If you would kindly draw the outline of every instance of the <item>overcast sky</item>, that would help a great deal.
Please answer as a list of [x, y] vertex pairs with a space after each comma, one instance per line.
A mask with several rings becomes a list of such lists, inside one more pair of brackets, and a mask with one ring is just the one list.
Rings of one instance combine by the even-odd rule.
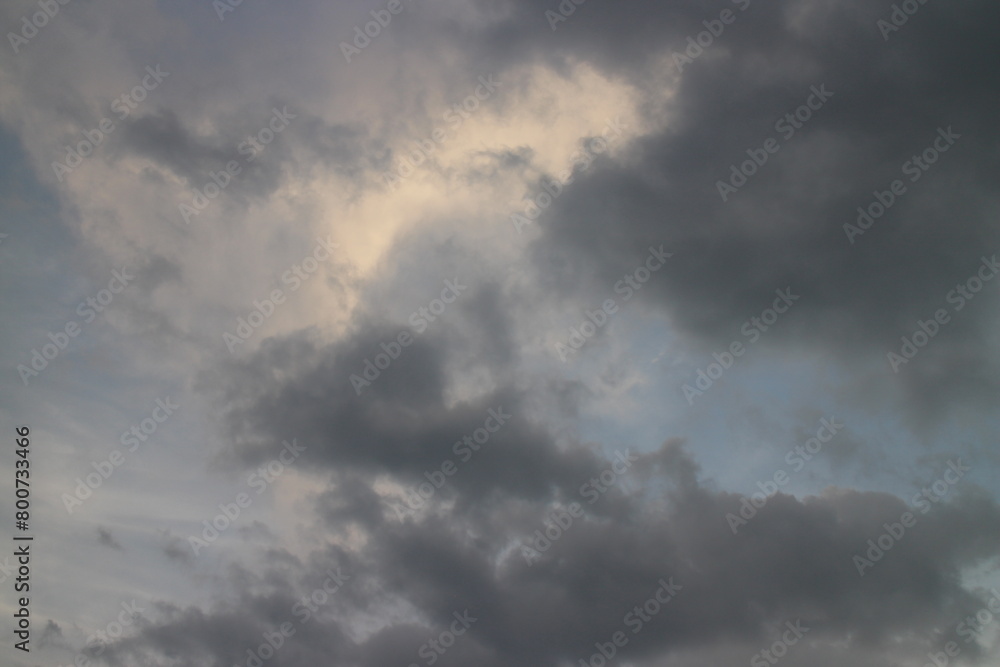
[[0, 292], [1, 527], [15, 537], [15, 426], [31, 428], [31, 653], [14, 648], [14, 547], [0, 551], [3, 665], [177, 667], [465, 667], [705, 667], [719, 665], [906, 667], [952, 664], [1000, 667], [1000, 457], [998, 453], [1000, 234], [1000, 76], [996, 2], [853, 0], [367, 0], [317, 1], [8, 0], [0, 11]]

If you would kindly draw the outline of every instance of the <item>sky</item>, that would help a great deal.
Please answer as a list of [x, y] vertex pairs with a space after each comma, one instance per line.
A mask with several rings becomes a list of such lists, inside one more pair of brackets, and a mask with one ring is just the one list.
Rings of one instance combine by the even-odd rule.
[[0, 663], [14, 667], [395, 667], [705, 667], [722, 664], [887, 667], [1000, 666], [1000, 491], [998, 480], [1000, 157], [999, 7], [993, 2], [818, 0], [542, 0], [212, 0], [11, 0], [0, 6], [0, 421], [3, 431], [0, 574]]

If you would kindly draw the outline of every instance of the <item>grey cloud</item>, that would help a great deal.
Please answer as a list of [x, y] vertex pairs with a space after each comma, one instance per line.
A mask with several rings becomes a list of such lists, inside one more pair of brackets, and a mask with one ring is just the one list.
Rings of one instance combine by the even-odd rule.
[[99, 526], [97, 529], [99, 543], [103, 546], [105, 546], [111, 549], [122, 551], [124, 549], [113, 536], [110, 531]]
[[[404, 660], [451, 620], [453, 612], [467, 610], [478, 622], [441, 664], [459, 665], [474, 656], [488, 664], [555, 664], [591, 654], [594, 644], [622, 628], [625, 613], [650, 597], [663, 577], [683, 587], [642, 633], [631, 636], [624, 658], [641, 660], [728, 642], [766, 646], [773, 626], [798, 617], [811, 631], [810, 639], [834, 642], [850, 636], [860, 651], [879, 646], [891, 656], [896, 633], [921, 630], [927, 651], [956, 636], [936, 629], [952, 627], [983, 603], [957, 584], [959, 570], [990, 560], [996, 550], [1000, 508], [974, 489], [918, 518], [918, 522], [865, 577], [859, 577], [851, 558], [910, 507], [891, 495], [834, 489], [803, 501], [778, 494], [734, 538], [724, 516], [739, 509], [739, 496], [707, 491], [697, 479], [698, 469], [677, 443], [667, 443], [643, 462], [649, 482], [666, 484], [658, 502], [646, 492], [625, 498], [629, 510], [616, 522], [591, 514], [576, 521], [530, 568], [518, 552], [497, 560], [510, 541], [526, 538], [525, 525], [536, 525], [553, 508], [546, 500], [531, 502], [532, 522], [513, 521], [508, 510], [520, 501], [509, 497], [470, 522], [457, 511], [417, 521], [371, 522], [361, 510], [352, 517], [369, 526], [369, 544], [355, 556], [337, 555], [353, 579], [331, 611], [337, 614], [363, 611], [379, 598], [405, 600], [426, 615], [429, 629], [412, 622], [395, 622], [358, 644], [344, 638], [338, 622], [329, 617], [307, 627], [283, 658], [290, 665], [306, 664], [306, 657], [326, 648], [359, 665], [380, 665], [385, 659]], [[233, 582], [247, 596], [241, 604], [205, 613], [193, 609], [175, 611], [116, 648], [114, 655], [164, 655], [169, 644], [174, 655], [233, 660], [232, 647], [255, 640], [249, 628], [279, 622], [294, 598], [284, 577], [275, 578], [273, 590], [258, 576], [242, 570]], [[322, 575], [335, 554], [319, 555], [295, 587], [301, 591]], [[812, 650], [803, 646], [797, 664], [807, 664]], [[352, 586], [371, 592], [352, 597]]]
[[[649, 245], [666, 242], [676, 254], [669, 268], [643, 294], [645, 304], [660, 308], [706, 354], [739, 339], [740, 324], [767, 307], [775, 289], [790, 287], [802, 297], [794, 313], [767, 335], [767, 343], [829, 350], [851, 365], [887, 364], [884, 356], [938, 308], [954, 308], [944, 301], [951, 288], [975, 274], [982, 257], [992, 257], [1000, 243], [990, 212], [996, 186], [980, 176], [996, 169], [995, 130], [985, 99], [995, 98], [994, 72], [978, 77], [987, 60], [985, 27], [995, 19], [996, 8], [983, 2], [962, 9], [926, 7], [887, 45], [874, 27], [879, 11], [853, 3], [813, 3], [828, 22], [806, 21], [807, 40], [793, 30], [791, 5], [754, 5], [745, 16], [750, 23], [731, 26], [708, 55], [686, 67], [677, 95], [660, 113], [668, 119], [664, 132], [636, 139], [624, 165], [604, 159], [578, 178], [535, 224], [543, 233], [531, 251], [540, 274], [557, 261], [563, 268], [555, 297], [580, 296], [580, 287], [613, 283]], [[939, 416], [960, 402], [988, 403], [998, 390], [981, 360], [991, 358], [986, 326], [993, 314], [980, 300], [959, 313], [919, 363], [906, 368], [899, 380], [915, 418]], [[769, 137], [780, 138], [774, 122], [806, 101], [812, 87], [822, 83], [836, 94], [724, 204], [715, 186]], [[909, 188], [886, 215], [852, 245], [843, 228], [897, 177]], [[917, 183], [901, 172], [901, 165], [933, 143], [940, 128], [951, 128], [962, 137]], [[572, 33], [603, 11], [654, 21], [654, 10], [587, 4], [558, 32]], [[656, 45], [663, 49], [681, 48], [666, 36]], [[620, 41], [609, 40], [603, 48], [612, 50]], [[968, 24], [966, 11], [981, 19]]]

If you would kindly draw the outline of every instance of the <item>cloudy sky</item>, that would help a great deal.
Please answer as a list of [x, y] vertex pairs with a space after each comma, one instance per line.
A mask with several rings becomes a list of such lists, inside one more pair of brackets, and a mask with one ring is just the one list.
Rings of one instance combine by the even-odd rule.
[[[0, 9], [0, 287], [2, 291], [0, 517], [5, 537], [32, 535], [29, 592], [16, 592], [15, 541], [1, 551], [2, 663], [9, 666], [274, 667], [460, 667], [693, 667], [731, 665], [918, 667], [949, 664], [1000, 666], [998, 370], [1000, 107], [996, 3], [845, 0], [542, 0], [197, 0], [9, 0]], [[30, 429], [30, 527], [15, 527], [16, 428]], [[13, 617], [29, 597], [30, 642], [17, 649]]]

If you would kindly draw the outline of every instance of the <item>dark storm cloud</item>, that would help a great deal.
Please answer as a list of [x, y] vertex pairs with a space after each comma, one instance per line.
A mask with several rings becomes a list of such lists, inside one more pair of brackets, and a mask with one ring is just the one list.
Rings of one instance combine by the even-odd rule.
[[[742, 323], [768, 306], [773, 290], [789, 287], [802, 296], [792, 323], [776, 329], [769, 339], [831, 349], [862, 364], [884, 363], [885, 354], [944, 303], [949, 290], [974, 275], [982, 259], [1000, 251], [1000, 235], [993, 221], [997, 186], [988, 176], [999, 169], [992, 110], [998, 100], [997, 47], [989, 28], [1000, 16], [994, 3], [924, 6], [886, 41], [876, 22], [892, 13], [892, 3], [832, 2], [647, 3], [588, 2], [580, 6], [553, 30], [544, 13], [560, 3], [509, 2], [510, 15], [500, 20], [496, 4], [482, 1], [475, 6], [493, 21], [444, 40], [464, 52], [469, 72], [513, 67], [524, 62], [588, 62], [628, 80], [650, 96], [645, 108], [650, 120], [666, 121], [663, 131], [636, 140], [620, 166], [604, 159], [581, 175], [537, 222], [544, 235], [530, 251], [543, 276], [556, 261], [564, 268], [559, 286], [565, 294], [617, 279], [650, 244], [668, 242], [678, 254], [667, 277], [649, 288], [677, 326], [705, 351], [735, 339]], [[957, 399], [995, 397], [996, 383], [974, 361], [983, 358], [989, 335], [982, 325], [993, 311], [973, 302], [925, 355], [942, 363], [910, 364], [904, 386], [917, 413], [933, 408], [935, 389]], [[727, 8], [737, 18], [678, 75], [676, 95], [664, 106], [653, 102], [653, 75], [678, 74], [671, 54], [684, 52], [688, 41]], [[419, 52], [444, 49], [437, 40], [452, 23], [428, 10], [396, 33], [405, 48]], [[716, 184], [773, 136], [781, 147], [740, 190], [723, 202]], [[844, 228], [897, 178], [908, 190], [866, 233], [850, 239]], [[914, 183], [901, 167], [927, 148], [947, 129], [962, 137]], [[791, 138], [775, 128], [776, 122], [805, 103], [816, 86], [834, 93]], [[470, 170], [470, 179], [532, 158], [523, 146], [507, 153], [519, 159]]]
[[[724, 515], [740, 511], [738, 496], [708, 491], [697, 479], [698, 469], [677, 443], [668, 443], [641, 461], [646, 491], [624, 498], [628, 510], [615, 522], [590, 513], [573, 524], [530, 566], [517, 549], [504, 558], [499, 555], [511, 543], [520, 543], [555, 508], [545, 501], [524, 505], [510, 497], [471, 521], [456, 512], [417, 520], [372, 522], [363, 510], [352, 516], [370, 529], [369, 542], [354, 555], [339, 550], [318, 554], [302, 569], [295, 559], [267, 555], [264, 575], [241, 569], [229, 575], [241, 601], [206, 612], [194, 609], [165, 611], [136, 637], [120, 643], [111, 655], [169, 656], [236, 661], [239, 645], [254, 646], [264, 629], [281, 623], [297, 597], [311, 588], [336, 561], [351, 578], [324, 616], [304, 624], [277, 664], [306, 665], [309, 657], [326, 649], [363, 667], [415, 659], [419, 646], [448, 626], [455, 612], [467, 612], [478, 620], [440, 664], [461, 666], [473, 657], [487, 665], [530, 664], [549, 666], [591, 655], [594, 644], [623, 629], [629, 632], [627, 659], [640, 659], [727, 641], [768, 646], [771, 624], [800, 618], [813, 640], [834, 641], [850, 635], [857, 647], [887, 647], [899, 633], [923, 633], [927, 651], [954, 637], [954, 626], [983, 604], [958, 584], [958, 571], [989, 561], [1000, 544], [1000, 508], [973, 488], [924, 515], [887, 494], [835, 490], [801, 501], [779, 493], [734, 537]], [[344, 636], [340, 614], [369, 613], [391, 600], [405, 600], [426, 617], [428, 625], [395, 621], [358, 644]], [[851, 558], [908, 510], [919, 514], [918, 523], [862, 578]], [[653, 596], [661, 579], [680, 586], [675, 599], [634, 634], [637, 621], [625, 621], [627, 613]], [[806, 664], [825, 649], [802, 647], [802, 655], [788, 664]], [[663, 492], [648, 491], [658, 483]]]
[[[801, 297], [790, 320], [768, 334], [769, 341], [830, 349], [860, 365], [879, 365], [891, 374], [885, 355], [939, 308], [953, 309], [945, 297], [1000, 250], [1000, 234], [995, 223], [996, 185], [988, 176], [1000, 168], [995, 146], [998, 138], [992, 111], [998, 101], [997, 47], [989, 29], [1000, 17], [995, 3], [925, 6], [886, 42], [875, 23], [892, 7], [858, 2], [753, 3], [697, 60], [685, 66], [675, 98], [653, 112], [666, 122], [664, 131], [635, 140], [620, 165], [603, 159], [576, 179], [537, 223], [543, 234], [531, 251], [542, 275], [556, 262], [565, 269], [556, 287], [567, 296], [599, 280], [611, 285], [649, 245], [667, 242], [676, 253], [670, 269], [648, 288], [675, 324], [703, 351], [718, 350], [739, 338], [740, 324], [770, 305], [774, 290], [789, 287]], [[654, 67], [637, 56], [643, 50], [665, 55], [685, 48], [684, 36], [704, 30], [700, 20], [717, 18], [722, 3], [699, 7], [628, 2], [583, 4], [554, 34], [533, 37], [539, 48], [568, 54], [626, 74], [641, 90]], [[934, 414], [943, 400], [995, 402], [997, 386], [988, 362], [990, 309], [987, 297], [967, 303], [919, 361], [905, 368], [904, 389], [915, 413]], [[716, 185], [770, 138], [778, 139], [779, 151], [724, 202]], [[897, 178], [907, 190], [869, 230], [851, 239], [844, 229]], [[833, 94], [791, 138], [775, 124], [824, 85]], [[903, 164], [939, 141], [939, 129], [959, 139], [927, 171], [903, 173]], [[540, 11], [520, 5], [517, 21], [530, 22]], [[504, 49], [489, 40], [485, 49]]]
[[[344, 342], [325, 346], [302, 335], [286, 342], [268, 341], [260, 352], [231, 375], [220, 404], [233, 406], [225, 415], [236, 447], [228, 454], [247, 464], [261, 463], [274, 455], [282, 440], [295, 438], [308, 447], [304, 456], [310, 465], [333, 468], [352, 467], [371, 475], [388, 472], [410, 483], [425, 482], [424, 473], [439, 469], [449, 459], [464, 469], [454, 477], [454, 488], [462, 494], [484, 495], [501, 488], [505, 493], [535, 498], [547, 495], [551, 485], [568, 488], [600, 471], [594, 456], [558, 449], [551, 434], [526, 416], [531, 409], [525, 395], [506, 385], [474, 400], [447, 405], [444, 364], [461, 342], [457, 336], [422, 334], [359, 396], [349, 377], [364, 374], [364, 361], [382, 352], [379, 342], [393, 342], [406, 325], [363, 327]], [[485, 425], [492, 411], [509, 416], [479, 452], [456, 445]], [[270, 380], [271, 370], [293, 356], [302, 373], [276, 383]], [[478, 318], [490, 302], [489, 289], [482, 300], [469, 299], [467, 310]], [[363, 494], [351, 499], [352, 508], [368, 503]], [[480, 332], [474, 328], [469, 338], [477, 339]], [[326, 511], [337, 513], [335, 504]]]
[[[628, 515], [611, 523], [592, 516], [568, 529], [539, 562], [529, 567], [517, 552], [496, 567], [496, 554], [509, 540], [524, 537], [523, 526], [493, 522], [482, 525], [455, 525], [455, 516], [380, 530], [370, 553], [397, 591], [420, 608], [444, 611], [468, 601], [484, 619], [476, 635], [507, 662], [530, 661], [546, 665], [587, 652], [594, 642], [620, 628], [624, 612], [648, 598], [658, 578], [672, 576], [684, 587], [673, 611], [658, 622], [655, 630], [634, 637], [632, 657], [687, 646], [706, 646], [726, 638], [763, 642], [765, 622], [798, 617], [830, 639], [852, 633], [864, 642], [881, 643], [894, 632], [946, 623], [978, 606], [953, 578], [959, 567], [988, 560], [996, 541], [979, 542], [979, 529], [1000, 523], [998, 507], [972, 496], [921, 520], [920, 531], [898, 543], [880, 569], [859, 578], [851, 557], [882, 532], [881, 522], [896, 521], [907, 508], [893, 496], [842, 491], [800, 502], [789, 496], [774, 496], [743, 534], [733, 537], [723, 516], [738, 509], [738, 497], [704, 491], [693, 478], [694, 465], [669, 444], [658, 454], [662, 467], [649, 458], [640, 465], [657, 469], [652, 478], [672, 477], [669, 509], [659, 509], [643, 493], [630, 499]], [[897, 605], [888, 592], [904, 596], [907, 604]], [[477, 537], [472, 542], [463, 536], [468, 529]]]

